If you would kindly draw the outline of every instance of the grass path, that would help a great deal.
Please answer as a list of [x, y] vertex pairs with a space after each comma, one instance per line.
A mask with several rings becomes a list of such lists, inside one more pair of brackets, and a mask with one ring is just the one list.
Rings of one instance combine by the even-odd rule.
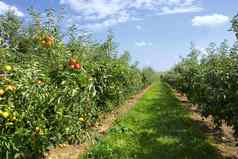
[[199, 128], [199, 125], [193, 122], [188, 113], [180, 103], [167, 85], [163, 83], [156, 83], [151, 88], [129, 113], [124, 116], [114, 124], [114, 127], [110, 129], [107, 135], [85, 156], [80, 158], [89, 159], [217, 159], [222, 158], [217, 151], [203, 134]]

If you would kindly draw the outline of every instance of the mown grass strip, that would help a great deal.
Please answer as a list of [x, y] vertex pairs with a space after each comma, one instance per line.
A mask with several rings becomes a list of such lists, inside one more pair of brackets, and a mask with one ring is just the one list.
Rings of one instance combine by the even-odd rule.
[[161, 159], [215, 159], [222, 158], [218, 153], [215, 147], [210, 144], [199, 128], [199, 124], [194, 122], [189, 116], [189, 114], [182, 106], [169, 87], [165, 83], [158, 82], [152, 86], [152, 87], [136, 105], [130, 112], [114, 125], [114, 127], [110, 129], [107, 135], [102, 139], [99, 142], [91, 151], [81, 158], [86, 159]]

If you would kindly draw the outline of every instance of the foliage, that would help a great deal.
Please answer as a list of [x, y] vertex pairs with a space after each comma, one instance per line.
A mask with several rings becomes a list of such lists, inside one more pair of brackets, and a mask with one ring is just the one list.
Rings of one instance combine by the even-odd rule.
[[[124, 57], [116, 57], [117, 50], [113, 40], [113, 36], [109, 34], [107, 40], [103, 43], [93, 42], [85, 35], [79, 35], [76, 33], [75, 26], [69, 27], [69, 32], [65, 33], [61, 31], [60, 22], [61, 17], [55, 16], [54, 10], [48, 10], [43, 18], [41, 14], [30, 9], [31, 18], [27, 24], [22, 24], [20, 20], [13, 14], [9, 13], [1, 17], [0, 24], [0, 76], [0, 149], [0, 158], [19, 158], [23, 157], [34, 158], [40, 157], [43, 152], [57, 144], [62, 143], [79, 143], [84, 132], [95, 123], [100, 113], [111, 110], [130, 96], [148, 85], [148, 80], [142, 80], [146, 78], [152, 74], [145, 74], [129, 63], [128, 59]], [[68, 39], [67, 44], [64, 39]]]
[[142, 71], [143, 77], [143, 82], [146, 83], [151, 84], [153, 80], [154, 81], [156, 79], [156, 75], [154, 71], [151, 67], [145, 67], [145, 69], [144, 67]]
[[[193, 103], [198, 105], [202, 113], [205, 117], [212, 116], [215, 124], [219, 127], [223, 121], [227, 124], [233, 127], [235, 131], [235, 135], [238, 135], [238, 111], [237, 107], [238, 103], [237, 101], [238, 95], [238, 85], [237, 81], [238, 77], [238, 48], [237, 41], [233, 47], [229, 47], [226, 40], [221, 43], [220, 47], [218, 47], [212, 42], [206, 51], [206, 54], [201, 55], [201, 53], [193, 47], [191, 53], [179, 63], [170, 71], [163, 75], [163, 79], [165, 80], [178, 90], [186, 94]], [[237, 15], [232, 21], [232, 29], [237, 35]]]

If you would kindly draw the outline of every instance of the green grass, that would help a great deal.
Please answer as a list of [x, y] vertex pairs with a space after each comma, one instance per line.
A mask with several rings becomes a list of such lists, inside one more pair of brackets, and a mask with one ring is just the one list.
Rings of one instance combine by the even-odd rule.
[[113, 128], [109, 130], [108, 134], [94, 147], [91, 150], [87, 155], [82, 158], [87, 159], [159, 159], [215, 159], [222, 158], [217, 152], [215, 147], [210, 144], [199, 128], [199, 124], [191, 120], [188, 113], [182, 106], [169, 87], [165, 83], [159, 82], [152, 86], [152, 87], [136, 105], [130, 112], [123, 117], [120, 121], [116, 122]]

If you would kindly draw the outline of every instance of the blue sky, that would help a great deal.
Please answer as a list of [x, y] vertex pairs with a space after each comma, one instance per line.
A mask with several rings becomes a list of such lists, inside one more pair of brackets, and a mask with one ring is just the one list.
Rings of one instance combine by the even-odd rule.
[[92, 31], [95, 39], [100, 40], [105, 39], [106, 33], [110, 28], [113, 32], [121, 52], [127, 49], [131, 54], [133, 61], [139, 61], [141, 67], [146, 66], [150, 66], [159, 71], [168, 69], [180, 60], [180, 56], [184, 56], [189, 53], [190, 42], [193, 42], [201, 50], [207, 47], [210, 42], [214, 42], [219, 43], [226, 39], [232, 44], [235, 39], [234, 35], [228, 31], [230, 28], [230, 18], [238, 12], [237, 8], [238, 4], [237, 0], [163, 0], [50, 0], [46, 1], [32, 0], [0, 0], [0, 14], [5, 12], [8, 7], [15, 11], [17, 15], [23, 18], [26, 17], [26, 9], [32, 5], [38, 10], [43, 11], [48, 8], [53, 8], [57, 9], [64, 7], [67, 14], [67, 24], [73, 22], [78, 24], [82, 28]]

